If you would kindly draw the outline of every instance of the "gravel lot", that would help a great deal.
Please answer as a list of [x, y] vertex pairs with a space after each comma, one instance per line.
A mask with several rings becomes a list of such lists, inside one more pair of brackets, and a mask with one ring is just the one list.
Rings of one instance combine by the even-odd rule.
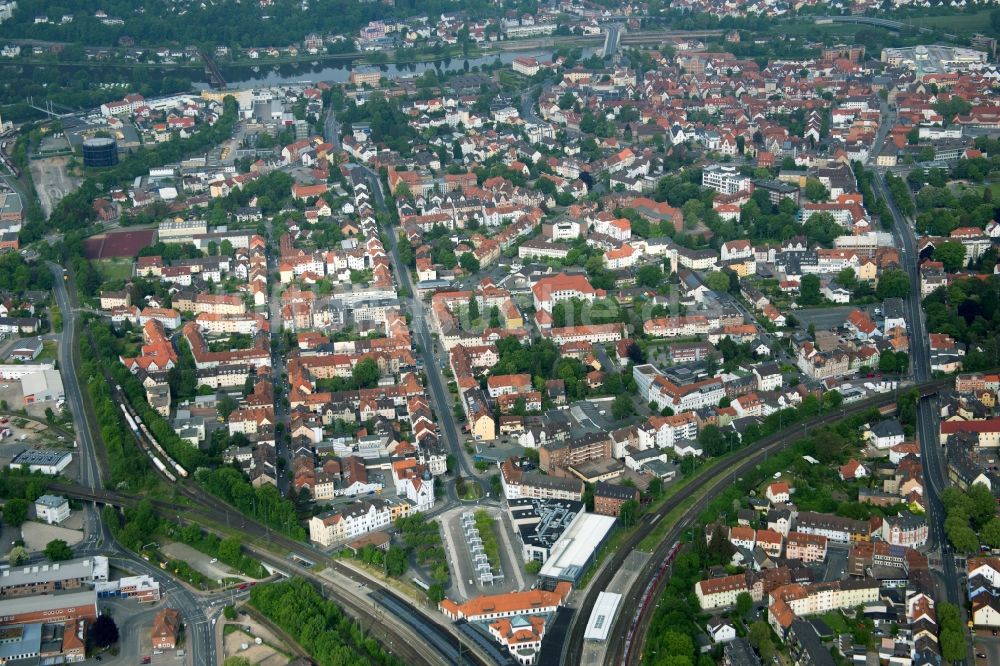
[[46, 217], [50, 215], [55, 206], [68, 194], [78, 188], [81, 182], [79, 178], [70, 177], [66, 168], [69, 158], [63, 156], [30, 161], [30, 168], [40, 202]]
[[61, 539], [71, 546], [83, 540], [83, 531], [60, 526], [34, 522], [26, 522], [21, 527], [22, 538], [25, 542], [25, 546], [29, 552], [38, 552], [44, 550], [45, 546], [52, 540]]

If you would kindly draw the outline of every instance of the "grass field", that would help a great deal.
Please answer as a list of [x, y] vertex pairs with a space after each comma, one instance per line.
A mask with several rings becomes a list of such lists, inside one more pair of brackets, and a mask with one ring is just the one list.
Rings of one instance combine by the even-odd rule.
[[131, 277], [132, 267], [132, 259], [106, 259], [94, 262], [97, 269], [99, 271], [105, 282], [111, 282], [118, 281], [125, 282]]
[[36, 363], [53, 362], [57, 359], [57, 342], [53, 340], [47, 340], [43, 342], [43, 350], [39, 355], [35, 361]]
[[[971, 191], [980, 196], [986, 186], [980, 185], [968, 186], [963, 184], [959, 184], [952, 187], [952, 191], [956, 196], [960, 197], [966, 192]], [[1000, 200], [1000, 182], [993, 182], [988, 184], [988, 186], [992, 191], [994, 200]]]
[[962, 34], [971, 34], [977, 32], [984, 32], [990, 27], [990, 14], [992, 10], [985, 9], [980, 11], [968, 12], [956, 12], [951, 14], [939, 16], [915, 16], [911, 17], [901, 16], [896, 19], [910, 24], [917, 27], [940, 28]]

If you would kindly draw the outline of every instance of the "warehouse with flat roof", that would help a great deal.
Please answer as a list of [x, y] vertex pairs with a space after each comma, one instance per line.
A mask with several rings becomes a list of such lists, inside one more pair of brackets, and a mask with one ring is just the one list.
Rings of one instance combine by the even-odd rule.
[[62, 590], [80, 589], [85, 586], [108, 580], [109, 572], [108, 558], [104, 556], [95, 556], [90, 558], [86, 558], [48, 564], [38, 564], [15, 567], [3, 567], [0, 571], [0, 598], [11, 598], [49, 594]]
[[550, 549], [549, 554], [539, 573], [540, 577], [558, 581], [567, 581], [576, 584], [590, 565], [596, 553], [613, 530], [617, 521], [615, 517], [586, 513], [582, 513]]
[[53, 369], [27, 375], [21, 378], [22, 393], [25, 405], [40, 402], [52, 402], [64, 400], [65, 394], [60, 372]]
[[29, 472], [39, 472], [49, 475], [56, 475], [62, 472], [72, 461], [72, 453], [68, 451], [27, 449], [16, 455], [8, 466], [12, 469], [22, 469], [27, 468]]

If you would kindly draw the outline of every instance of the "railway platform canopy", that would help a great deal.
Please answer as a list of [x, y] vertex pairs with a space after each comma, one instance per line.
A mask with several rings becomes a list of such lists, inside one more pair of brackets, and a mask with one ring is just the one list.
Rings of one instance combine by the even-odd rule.
[[622, 595], [609, 592], [600, 592], [587, 624], [584, 636], [585, 640], [590, 640], [602, 642], [606, 641], [621, 602]]

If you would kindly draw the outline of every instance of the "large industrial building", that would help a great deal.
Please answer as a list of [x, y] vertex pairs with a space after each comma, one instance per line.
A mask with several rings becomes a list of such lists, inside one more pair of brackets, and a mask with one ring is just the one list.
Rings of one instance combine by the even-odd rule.
[[0, 570], [0, 599], [17, 598], [35, 595], [48, 595], [58, 591], [79, 590], [85, 586], [107, 581], [109, 576], [109, 567], [108, 558], [103, 556], [47, 564], [38, 564], [15, 567], [5, 567]]
[[50, 450], [39, 450], [29, 449], [23, 451], [15, 456], [8, 466], [12, 469], [26, 469], [30, 472], [39, 472], [49, 475], [58, 475], [72, 462], [72, 453], [68, 451]]
[[565, 581], [577, 584], [593, 560], [594, 556], [616, 525], [616, 518], [610, 516], [587, 513], [580, 513], [570, 526], [550, 549], [548, 557], [539, 573], [540, 577], [558, 581]]
[[43, 370], [45, 371], [30, 374], [21, 378], [22, 393], [25, 405], [42, 402], [57, 402], [65, 399], [63, 384], [59, 370]]
[[74, 622], [80, 620], [91, 622], [95, 621], [98, 615], [97, 604], [97, 593], [93, 590], [54, 595], [49, 594], [33, 596], [12, 598], [0, 600], [0, 626], [44, 622]]

